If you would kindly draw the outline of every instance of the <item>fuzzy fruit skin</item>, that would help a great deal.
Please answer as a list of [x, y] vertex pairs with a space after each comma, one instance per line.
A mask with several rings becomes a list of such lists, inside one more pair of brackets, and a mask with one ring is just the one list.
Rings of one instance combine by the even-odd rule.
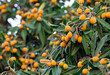
[[87, 29], [87, 25], [83, 24], [85, 25], [82, 25], [81, 29], [83, 30], [83, 31]]
[[67, 36], [65, 38], [66, 43], [67, 42], [71, 39]]
[[98, 62], [99, 60], [99, 58], [95, 56], [95, 57], [92, 58], [93, 63], [94, 62]]
[[23, 52], [27, 52], [28, 50], [25, 46], [22, 50]]
[[110, 62], [108, 65], [107, 63], [107, 68], [109, 68], [110, 70]]
[[46, 57], [47, 55], [47, 53], [43, 53], [42, 56], [42, 57]]
[[107, 60], [105, 59], [101, 59], [100, 62], [102, 65], [106, 65], [107, 64]]
[[52, 65], [50, 61], [48, 64], [47, 62], [47, 66], [50, 67]]
[[77, 35], [74, 36], [75, 40], [76, 41], [77, 41], [79, 36]]
[[91, 17], [90, 19], [90, 23], [93, 24], [95, 24], [97, 21], [95, 17]]
[[83, 14], [78, 18], [82, 21], [84, 21], [86, 19], [86, 15], [84, 14]]
[[16, 58], [15, 57], [11, 57], [10, 60], [12, 63], [14, 59], [16, 62]]
[[106, 18], [106, 13], [102, 13], [101, 17], [104, 18]]
[[62, 67], [64, 64], [64, 62], [60, 62], [59, 65], [60, 66]]
[[3, 56], [0, 56], [0, 60], [4, 59], [3, 58]]
[[33, 58], [35, 58], [35, 53], [31, 53], [30, 57]]
[[56, 66], [56, 61], [54, 60], [52, 60], [51, 64], [53, 65], [51, 66]]
[[39, 63], [37, 62], [36, 63], [35, 61], [34, 66], [36, 69], [39, 65]]
[[88, 72], [88, 69], [84, 69], [82, 70], [82, 74], [84, 74], [84, 75], [88, 74], [89, 70]]
[[82, 41], [82, 37], [80, 35], [78, 38], [78, 42], [81, 43]]
[[61, 40], [64, 41], [65, 39], [64, 35]]
[[37, 69], [33, 68], [32, 67], [31, 71], [35, 71]]
[[84, 62], [80, 61], [79, 61], [77, 66], [80, 68], [82, 68], [83, 67], [82, 63]]
[[106, 15], [107, 18], [110, 18], [110, 12], [107, 12]]
[[65, 28], [66, 31], [71, 31], [71, 27], [67, 25]]
[[59, 45], [60, 43], [60, 41], [58, 41], [54, 44]]
[[59, 45], [64, 48], [65, 48], [66, 44], [67, 43], [63, 42]]
[[65, 63], [63, 66], [64, 69], [67, 69], [68, 67], [67, 63], [66, 65]]
[[37, 21], [41, 22], [39, 21], [42, 21], [42, 19], [43, 18], [39, 17], [38, 16]]
[[80, 8], [78, 8], [77, 11], [78, 14], [81, 14], [82, 13], [82, 9]]
[[91, 12], [89, 11], [91, 10], [87, 8], [85, 11], [87, 13]]
[[15, 53], [17, 52], [17, 49], [15, 48], [13, 48], [12, 52]]
[[80, 0], [79, 3], [80, 4], [84, 4], [84, 0]]
[[24, 69], [22, 70], [26, 69], [26, 65], [22, 65], [21, 68], [22, 69]]

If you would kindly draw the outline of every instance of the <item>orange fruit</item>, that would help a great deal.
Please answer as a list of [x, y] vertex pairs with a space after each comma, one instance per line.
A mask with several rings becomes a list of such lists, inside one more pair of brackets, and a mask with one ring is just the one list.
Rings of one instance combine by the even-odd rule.
[[59, 65], [60, 66], [62, 67], [64, 64], [64, 62], [60, 62]]
[[95, 24], [97, 21], [95, 17], [91, 17], [90, 19], [90, 23], [93, 24]]
[[99, 58], [95, 56], [95, 57], [92, 58], [93, 63], [94, 62], [98, 62], [99, 60]]
[[87, 25], [83, 24], [85, 25], [82, 25], [81, 29], [83, 30], [83, 31], [87, 29]]
[[17, 51], [16, 47], [15, 49], [14, 47], [12, 50], [13, 53], [16, 53]]
[[57, 1], [58, 0], [51, 0], [51, 3], [55, 4]]
[[9, 52], [11, 48], [8, 46], [4, 48], [6, 49], [5, 50], [8, 52]]
[[[66, 43], [67, 42], [70, 40], [68, 36], [66, 36], [65, 39]], [[71, 35], [70, 34], [70, 36], [71, 36]]]
[[66, 17], [69, 18], [71, 16], [68, 14], [66, 14]]
[[77, 66], [80, 68], [82, 68], [83, 67], [82, 63], [84, 62], [80, 61], [79, 61]]
[[32, 67], [31, 71], [35, 71], [37, 69], [33, 68]]
[[27, 52], [28, 50], [25, 46], [22, 50], [23, 52]]
[[27, 19], [31, 19], [32, 18], [30, 14], [29, 16], [28, 14]]
[[62, 16], [62, 19], [65, 19], [65, 16]]
[[64, 69], [67, 69], [68, 67], [67, 63], [66, 65], [65, 63], [63, 66]]
[[25, 59], [25, 64], [28, 64], [29, 63], [29, 59]]
[[11, 57], [10, 60], [12, 63], [14, 59], [16, 62], [16, 58], [15, 57]]
[[28, 15], [25, 13], [23, 13], [22, 16], [24, 18]]
[[8, 46], [10, 44], [8, 42], [4, 42], [5, 46]]
[[22, 25], [26, 24], [26, 23], [23, 19], [21, 22]]
[[50, 61], [48, 64], [47, 62], [47, 66], [50, 67], [52, 65]]
[[87, 0], [87, 3], [92, 3], [92, 0]]
[[68, 38], [72, 38], [73, 35], [72, 32], [69, 32], [67, 35]]
[[37, 18], [38, 16], [38, 14], [36, 12], [34, 15], [34, 18]]
[[90, 12], [90, 9], [88, 8], [86, 8], [85, 12], [88, 13]]
[[84, 75], [88, 74], [89, 70], [88, 72], [88, 69], [84, 69], [82, 70], [82, 74], [84, 74]]
[[10, 38], [6, 38], [6, 41], [9, 42], [10, 40]]
[[80, 35], [78, 38], [78, 42], [81, 43], [82, 41], [82, 37]]
[[67, 43], [63, 42], [59, 45], [64, 48], [65, 48], [66, 44]]
[[4, 54], [6, 52], [5, 48], [2, 52]]
[[12, 46], [15, 44], [12, 40], [10, 43], [11, 47]]
[[100, 60], [100, 62], [102, 65], [106, 65], [107, 63], [107, 59], [104, 59], [104, 58]]
[[76, 41], [77, 41], [79, 36], [77, 34], [74, 36], [75, 40]]
[[52, 66], [56, 66], [56, 61], [54, 60], [51, 61]]
[[0, 56], [0, 60], [4, 59], [3, 58], [3, 56]]
[[34, 63], [32, 62], [35, 60], [31, 59], [29, 61], [30, 63]]
[[42, 18], [41, 17], [37, 17], [37, 21], [40, 21], [38, 22], [42, 21]]
[[2, 9], [1, 11], [2, 13], [6, 13], [8, 11], [6, 9]]
[[107, 68], [109, 68], [110, 70], [110, 62], [108, 65], [107, 63]]
[[82, 9], [80, 8], [78, 8], [77, 11], [78, 14], [81, 14], [82, 13]]
[[79, 19], [82, 21], [84, 21], [86, 19], [86, 15], [85, 14], [81, 14], [83, 15], [80, 15]]
[[60, 41], [58, 41], [54, 44], [59, 45], [60, 43]]
[[12, 41], [13, 37], [13, 36], [11, 36], [10, 38]]
[[74, 16], [71, 16], [70, 20], [71, 19], [72, 20]]
[[106, 18], [106, 13], [102, 13], [101, 17], [104, 18]]
[[71, 27], [68, 25], [66, 25], [65, 28], [66, 31], [71, 31]]
[[75, 12], [76, 11], [72, 10], [71, 13], [74, 14]]
[[26, 65], [22, 65], [21, 68], [22, 69], [24, 69], [22, 70], [26, 69]]
[[80, 4], [84, 4], [84, 0], [80, 0], [79, 3]]
[[107, 18], [110, 18], [110, 12], [107, 12], [106, 15]]
[[47, 53], [43, 53], [42, 56], [42, 57], [46, 57], [47, 55]]
[[38, 3], [36, 3], [35, 6], [38, 7], [41, 5]]
[[26, 59], [22, 58], [19, 60], [23, 63], [26, 61], [24, 60]]
[[20, 28], [18, 29], [23, 29], [23, 25], [22, 25], [18, 27]]
[[6, 46], [5, 43], [2, 43], [1, 47], [4, 48]]
[[32, 13], [34, 13], [38, 11], [38, 9], [37, 8], [33, 8], [32, 11]]
[[44, 11], [43, 10], [39, 10], [39, 14], [43, 14]]
[[19, 15], [23, 14], [22, 13], [22, 11], [18, 10], [16, 13]]
[[38, 62], [35, 62], [33, 66], [36, 68], [40, 65], [39, 64]]
[[31, 53], [30, 57], [33, 58], [35, 58], [35, 53]]
[[62, 38], [62, 41], [66, 40], [65, 39], [64, 35]]

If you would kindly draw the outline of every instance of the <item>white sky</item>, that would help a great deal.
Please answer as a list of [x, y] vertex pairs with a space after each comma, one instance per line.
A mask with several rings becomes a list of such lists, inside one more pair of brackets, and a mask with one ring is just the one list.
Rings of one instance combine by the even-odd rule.
[[[20, 26], [20, 24], [21, 16], [17, 15], [16, 14], [16, 18], [12, 19], [13, 18], [9, 18], [8, 21], [11, 25], [12, 27], [19, 26]], [[71, 1], [66, 1], [64, 6], [67, 7], [68, 5], [71, 6], [73, 4], [74, 0], [69, 0]], [[63, 0], [59, 1], [62, 2], [62, 1]], [[11, 0], [7, 0], [9, 1]]]

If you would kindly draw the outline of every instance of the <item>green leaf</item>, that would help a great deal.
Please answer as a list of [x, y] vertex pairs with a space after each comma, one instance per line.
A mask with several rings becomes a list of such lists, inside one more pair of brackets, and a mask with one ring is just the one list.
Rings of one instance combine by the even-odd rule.
[[98, 44], [98, 45], [95, 52], [95, 56], [99, 53], [104, 44], [105, 43], [108, 36], [107, 34], [106, 36], [104, 36]]
[[80, 47], [81, 46], [75, 46], [71, 53], [72, 57], [75, 53], [76, 55], [76, 53]]
[[27, 31], [26, 30], [22, 30], [21, 33], [21, 35], [24, 41], [26, 41]]
[[110, 31], [110, 24], [104, 21], [104, 20], [97, 17], [96, 16], [97, 21], [103, 25], [101, 26], [108, 28]]

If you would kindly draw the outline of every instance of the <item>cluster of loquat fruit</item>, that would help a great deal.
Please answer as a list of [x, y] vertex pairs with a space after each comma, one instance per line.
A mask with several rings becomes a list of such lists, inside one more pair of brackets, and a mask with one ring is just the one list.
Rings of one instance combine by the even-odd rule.
[[6, 7], [8, 7], [10, 5], [7, 3], [0, 5], [0, 9], [1, 13], [6, 13], [7, 11]]
[[42, 59], [41, 58], [40, 63], [44, 63], [47, 64], [48, 67], [54, 66], [58, 66], [59, 65], [61, 67], [63, 67], [63, 69], [68, 69], [68, 65], [64, 62], [62, 61], [58, 63], [54, 60], [52, 58], [47, 49], [46, 52], [45, 51], [42, 55], [42, 57], [46, 57], [48, 54], [50, 58], [49, 60], [47, 59]]

